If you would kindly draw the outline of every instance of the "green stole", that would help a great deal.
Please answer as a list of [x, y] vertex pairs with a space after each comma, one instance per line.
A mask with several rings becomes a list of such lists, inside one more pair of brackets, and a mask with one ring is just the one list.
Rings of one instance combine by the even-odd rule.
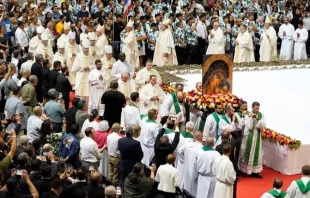
[[[246, 145], [245, 160], [247, 163], [249, 160], [250, 155], [251, 151], [251, 148], [253, 141], [254, 132], [255, 126], [254, 126], [252, 130], [249, 131], [249, 133]], [[255, 151], [254, 155], [253, 166], [257, 166], [258, 165], [258, 161], [260, 149], [260, 137], [257, 137]], [[262, 119], [262, 115], [259, 111], [258, 113], [258, 120], [260, 120]]]
[[155, 121], [149, 118], [147, 118], [146, 123], [157, 123]]
[[134, 104], [131, 100], [128, 105], [134, 107], [138, 108], [137, 107], [136, 104]]
[[237, 114], [238, 114], [241, 119], [242, 117], [242, 113], [238, 111]]
[[224, 115], [223, 113], [222, 118], [227, 124], [231, 124], [228, 119], [225, 113]]
[[277, 191], [273, 189], [267, 192], [273, 196], [273, 197], [278, 198], [284, 198], [286, 196], [286, 192], [282, 191], [280, 193]]
[[301, 179], [299, 180], [295, 180], [296, 183], [298, 187], [303, 194], [308, 193], [306, 192], [310, 191], [310, 182], [309, 180], [306, 186], [305, 186]]
[[171, 94], [171, 95], [173, 99], [174, 106], [176, 113], [177, 114], [181, 112], [181, 107], [180, 109], [179, 103], [177, 99], [176, 93], [174, 92], [172, 93]]
[[184, 138], [192, 138], [193, 139], [194, 138], [192, 134], [190, 132], [184, 131], [181, 133]]
[[205, 151], [213, 151], [214, 149], [206, 145], [201, 148]]
[[216, 122], [216, 142], [218, 140], [219, 136], [218, 132], [219, 128], [219, 123], [220, 119], [216, 112], [213, 112], [211, 115], [213, 116]]
[[172, 129], [166, 128], [165, 129], [165, 133], [163, 134], [168, 134], [176, 132]]

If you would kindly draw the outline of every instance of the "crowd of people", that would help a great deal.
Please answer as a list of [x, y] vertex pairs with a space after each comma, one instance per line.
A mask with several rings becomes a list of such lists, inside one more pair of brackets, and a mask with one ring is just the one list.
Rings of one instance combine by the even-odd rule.
[[[274, 60], [280, 48], [280, 59], [306, 59], [309, 46], [307, 38], [310, 27], [307, 4], [302, 1], [222, 1], [209, 1], [202, 4], [193, 0], [167, 1], [134, 1], [131, 6], [122, 1], [74, 1], [28, 0], [24, 2], [10, 0], [0, 2], [0, 60], [0, 110], [1, 114], [0, 137], [0, 197], [41, 197], [45, 198], [58, 197], [68, 198], [125, 197], [170, 197], [183, 196], [188, 197], [229, 198], [236, 197], [239, 176], [248, 175], [254, 178], [262, 178], [262, 147], [260, 131], [266, 124], [258, 102], [254, 102], [250, 113], [244, 100], [240, 105], [240, 109], [216, 104], [212, 114], [194, 109], [184, 103], [184, 86], [176, 83], [175, 92], [166, 95], [160, 86], [161, 77], [155, 66], [190, 64], [202, 64], [205, 54], [231, 54], [236, 62], [267, 61]], [[298, 198], [309, 197], [310, 166], [303, 166], [301, 179], [292, 182], [287, 192], [281, 191], [282, 181], [276, 178], [272, 190], [265, 193], [263, 197], [285, 197]], [[203, 83], [197, 82], [195, 89], [201, 91]], [[70, 99], [73, 90], [76, 97]]]

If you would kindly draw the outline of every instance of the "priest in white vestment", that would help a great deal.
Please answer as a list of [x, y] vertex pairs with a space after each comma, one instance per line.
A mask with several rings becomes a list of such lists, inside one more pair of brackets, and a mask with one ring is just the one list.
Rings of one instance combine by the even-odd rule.
[[34, 53], [34, 57], [35, 56], [38, 54], [42, 54], [44, 59], [49, 59], [50, 62], [52, 62], [53, 58], [53, 51], [47, 36], [44, 32], [41, 36], [41, 44], [39, 44], [39, 45], [36, 49]]
[[263, 32], [260, 38], [261, 39], [260, 52], [260, 61], [267, 62], [271, 61], [272, 60], [276, 60], [277, 58], [277, 40], [278, 38], [275, 30], [271, 24], [272, 24], [270, 17], [267, 16], [266, 19], [265, 23], [265, 27], [263, 30]]
[[119, 56], [119, 60], [115, 63], [113, 64], [112, 69], [112, 75], [114, 79], [120, 79], [122, 74], [122, 73], [127, 72], [129, 73], [131, 78], [133, 77], [134, 73], [134, 68], [126, 59], [126, 55], [124, 53], [120, 53]]
[[160, 113], [161, 117], [168, 116], [170, 112], [171, 108], [175, 102], [177, 102], [176, 92], [180, 91], [183, 92], [184, 88], [183, 84], [179, 83], [178, 82], [175, 86], [175, 92], [173, 92], [170, 94], [165, 95], [164, 99], [163, 104], [160, 109]]
[[128, 126], [131, 125], [135, 125], [140, 126], [141, 120], [141, 118], [139, 108], [139, 93], [137, 92], [132, 92], [130, 96], [130, 100], [128, 101], [126, 106], [123, 108], [121, 116], [121, 125], [124, 129]]
[[306, 44], [306, 43], [308, 39], [308, 32], [303, 26], [303, 22], [301, 21], [298, 22], [298, 27], [294, 33], [293, 38], [295, 42], [294, 47], [294, 60], [300, 60], [307, 59]]
[[121, 78], [118, 81], [118, 91], [124, 94], [124, 95], [127, 101], [128, 99], [129, 101], [131, 93], [135, 91], [134, 89], [135, 88], [131, 86], [130, 80], [130, 76], [128, 72], [125, 72], [121, 74]]
[[154, 148], [155, 141], [158, 134], [158, 132], [160, 128], [160, 124], [156, 123], [157, 116], [158, 112], [156, 109], [150, 109], [148, 112], [148, 116], [146, 119], [145, 123], [142, 124], [141, 129], [140, 141], [142, 150], [143, 152], [143, 158], [141, 162], [147, 166], [151, 166], [151, 162], [155, 155]]
[[243, 23], [240, 27], [240, 32], [238, 35], [237, 39], [235, 41], [235, 45], [236, 43], [234, 58], [233, 62], [239, 63], [246, 62], [255, 62], [254, 54], [254, 50], [252, 36], [247, 30], [247, 28]]
[[202, 139], [202, 133], [199, 131], [195, 131], [194, 134], [194, 139], [189, 140], [188, 143], [187, 143], [178, 150], [178, 154], [180, 157], [180, 163], [182, 163], [184, 168], [183, 171], [183, 177], [181, 182], [180, 180], [180, 188], [186, 190], [191, 196], [196, 197], [197, 193], [197, 186], [198, 178], [196, 177], [197, 171], [197, 164], [195, 163], [198, 155], [198, 151], [203, 147], [201, 143]]
[[101, 104], [101, 98], [103, 94], [107, 89], [107, 88], [109, 77], [106, 71], [102, 69], [102, 63], [99, 59], [95, 61], [96, 67], [96, 69], [93, 69], [90, 73], [89, 71], [88, 81], [90, 86], [89, 95], [88, 113], [90, 113], [92, 109], [96, 109], [99, 111], [99, 115], [103, 117], [104, 109], [104, 104]]
[[195, 163], [197, 164], [197, 174], [198, 178], [197, 189], [197, 194], [196, 198], [213, 198], [214, 196], [214, 191], [216, 182], [215, 175], [213, 171], [213, 166], [214, 162], [217, 158], [221, 156], [220, 153], [213, 149], [214, 145], [214, 138], [210, 137], [206, 139], [206, 145], [201, 148], [203, 149], [198, 150], [197, 158]]
[[164, 98], [164, 93], [160, 86], [157, 83], [157, 81], [156, 76], [151, 75], [150, 78], [150, 83], [145, 86], [141, 89], [139, 93], [140, 95], [140, 111], [141, 115], [147, 114], [148, 110], [149, 110], [150, 106], [156, 106], [158, 110], [159, 108], [159, 106], [162, 102]]
[[109, 81], [108, 85], [112, 80], [113, 79], [112, 77], [112, 70], [113, 64], [117, 61], [113, 58], [112, 54], [113, 50], [111, 45], [107, 45], [106, 47], [105, 45], [105, 55], [103, 56], [101, 60], [103, 67], [107, 72], [109, 76]]
[[169, 19], [165, 19], [162, 24], [161, 27], [161, 31], [159, 35], [158, 39], [156, 43], [154, 52], [153, 65], [159, 66], [172, 65], [178, 65], [174, 42], [173, 35], [169, 27], [170, 20]]
[[225, 108], [225, 114], [222, 115], [222, 117], [220, 117], [219, 126], [219, 137], [217, 141], [216, 142], [215, 146], [219, 145], [222, 143], [221, 136], [222, 132], [226, 132], [230, 134], [235, 131], [236, 131], [237, 127], [237, 123], [236, 118], [234, 111], [234, 109], [231, 105], [227, 105]]
[[[262, 113], [259, 112], [260, 105], [257, 101], [252, 104], [252, 112], [248, 114], [245, 118], [244, 124], [245, 126], [242, 141], [239, 160], [238, 164], [240, 171], [249, 175], [256, 178], [263, 178], [259, 173], [263, 170], [262, 149], [262, 142], [261, 131], [266, 125], [265, 119]], [[258, 147], [258, 149], [255, 148]]]
[[288, 60], [292, 59], [293, 49], [293, 35], [295, 30], [294, 26], [290, 23], [289, 24], [289, 19], [286, 17], [284, 17], [283, 21], [285, 22], [280, 26], [279, 30], [278, 35], [281, 39], [282, 40], [281, 44], [280, 57], [281, 60]]
[[219, 131], [219, 123], [221, 118], [223, 114], [223, 106], [220, 104], [216, 104], [215, 107], [215, 112], [214, 112], [209, 115], [208, 116], [205, 123], [203, 131], [203, 141], [207, 141], [205, 140], [209, 137], [214, 137], [216, 142], [218, 140], [220, 136]]
[[292, 182], [288, 188], [287, 190], [287, 194], [289, 198], [309, 198], [310, 196], [310, 166], [308, 165], [304, 165], [302, 168], [302, 175], [300, 179], [293, 181]]
[[137, 72], [135, 80], [136, 84], [136, 88], [138, 91], [142, 88], [147, 84], [149, 83], [150, 77], [151, 75], [155, 75], [157, 79], [157, 83], [160, 84], [161, 84], [161, 77], [159, 73], [152, 67], [152, 61], [148, 60], [145, 67]]
[[37, 35], [32, 38], [31, 39], [29, 42], [29, 52], [34, 53], [35, 49], [41, 44], [41, 36], [42, 34], [45, 30], [43, 26], [40, 26], [36, 28]]
[[170, 110], [169, 116], [173, 115], [174, 117], [175, 115], [178, 120], [180, 131], [181, 131], [185, 130], [186, 116], [186, 110], [183, 103], [184, 101], [184, 95], [182, 91], [177, 91], [179, 92], [176, 92], [177, 101], [173, 103], [173, 104]]
[[126, 26], [125, 29], [126, 32], [124, 36], [122, 48], [121, 52], [125, 53], [126, 57], [126, 61], [132, 65], [133, 67], [137, 68], [140, 66], [139, 61], [139, 52], [138, 45], [135, 33], [133, 29], [134, 22], [133, 21], [129, 21]]
[[105, 52], [105, 47], [109, 45], [108, 39], [107, 38], [105, 34], [105, 29], [103, 25], [102, 27], [99, 23], [96, 29], [96, 35], [98, 39], [96, 42], [95, 47], [98, 57], [101, 58], [104, 56]]
[[66, 23], [68, 22], [64, 22], [64, 26], [63, 33], [57, 40], [57, 46], [60, 42], [64, 42], [65, 44], [69, 43], [69, 39], [70, 27], [70, 22]]
[[74, 85], [75, 83], [75, 73], [73, 73], [72, 68], [74, 62], [77, 55], [78, 54], [82, 51], [81, 50], [79, 46], [76, 42], [75, 38], [76, 36], [75, 32], [70, 32], [69, 35], [69, 43], [66, 43], [65, 48], [65, 54], [67, 62], [67, 65], [70, 73], [69, 78], [71, 84]]
[[233, 198], [233, 185], [236, 179], [236, 173], [233, 166], [232, 162], [230, 160], [229, 156], [231, 152], [231, 144], [224, 144], [223, 147], [223, 155], [217, 158], [216, 159], [213, 165], [213, 172], [217, 181], [215, 186], [214, 197], [219, 198]]
[[89, 95], [89, 84], [88, 80], [89, 72], [93, 69], [95, 68], [95, 61], [91, 56], [89, 53], [90, 43], [90, 41], [85, 39], [82, 44], [83, 46], [83, 51], [78, 54], [77, 55], [74, 61], [72, 68], [72, 72], [76, 72], [75, 81], [75, 91], [76, 95], [85, 99], [87, 99]]
[[90, 45], [89, 52], [93, 59], [95, 60], [99, 59], [100, 60], [102, 56], [99, 56], [96, 49], [95, 45], [96, 45], [97, 38], [95, 33], [94, 32], [90, 32], [89, 34], [88, 32], [88, 38], [90, 42]]
[[62, 65], [62, 66], [66, 66], [65, 48], [65, 43], [61, 42], [57, 47], [58, 47], [58, 50], [53, 57], [52, 65], [50, 69], [52, 70], [53, 69], [53, 65], [55, 61], [60, 61]]
[[276, 197], [281, 198], [290, 198], [290, 197], [286, 192], [281, 190], [281, 189], [283, 185], [283, 181], [279, 179], [275, 179], [273, 183], [273, 189], [270, 190], [264, 193], [260, 198], [278, 198]]
[[213, 24], [213, 28], [210, 33], [208, 37], [209, 43], [209, 45], [206, 54], [225, 54], [225, 38], [223, 32], [219, 26], [219, 24], [218, 22], [214, 22]]

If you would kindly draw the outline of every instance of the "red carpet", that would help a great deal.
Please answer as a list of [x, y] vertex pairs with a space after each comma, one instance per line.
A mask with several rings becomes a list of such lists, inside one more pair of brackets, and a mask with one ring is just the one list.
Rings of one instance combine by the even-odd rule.
[[291, 176], [283, 175], [280, 173], [266, 167], [264, 167], [264, 171], [260, 174], [263, 176], [263, 179], [257, 179], [249, 177], [241, 177], [239, 183], [238, 181], [237, 190], [237, 198], [260, 198], [263, 193], [266, 192], [272, 188], [273, 182], [275, 178], [280, 178], [283, 182], [283, 186], [282, 190], [286, 191], [291, 182], [301, 177], [301, 175], [293, 175]]

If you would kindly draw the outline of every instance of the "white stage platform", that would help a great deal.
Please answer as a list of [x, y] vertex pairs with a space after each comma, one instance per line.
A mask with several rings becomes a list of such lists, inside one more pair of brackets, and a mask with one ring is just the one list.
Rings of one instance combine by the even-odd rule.
[[[261, 103], [261, 111], [264, 115], [267, 123], [267, 127], [275, 130], [280, 133], [284, 134], [301, 141], [303, 145], [298, 150], [292, 151], [288, 148], [281, 146], [273, 145], [268, 142], [264, 142], [264, 148], [265, 152], [264, 164], [284, 174], [297, 174], [301, 172], [301, 165], [310, 164], [310, 157], [308, 154], [310, 150], [310, 136], [308, 135], [310, 131], [310, 118], [308, 114], [310, 111], [310, 106], [308, 103], [310, 100], [310, 91], [307, 86], [310, 85], [310, 69], [291, 69], [289, 70], [269, 70], [257, 71], [233, 72], [233, 94], [247, 101], [250, 108], [252, 102], [257, 101]], [[201, 73], [194, 74], [178, 75], [180, 77], [187, 80], [185, 84], [185, 91], [190, 90], [194, 88], [196, 83], [202, 79]]]

